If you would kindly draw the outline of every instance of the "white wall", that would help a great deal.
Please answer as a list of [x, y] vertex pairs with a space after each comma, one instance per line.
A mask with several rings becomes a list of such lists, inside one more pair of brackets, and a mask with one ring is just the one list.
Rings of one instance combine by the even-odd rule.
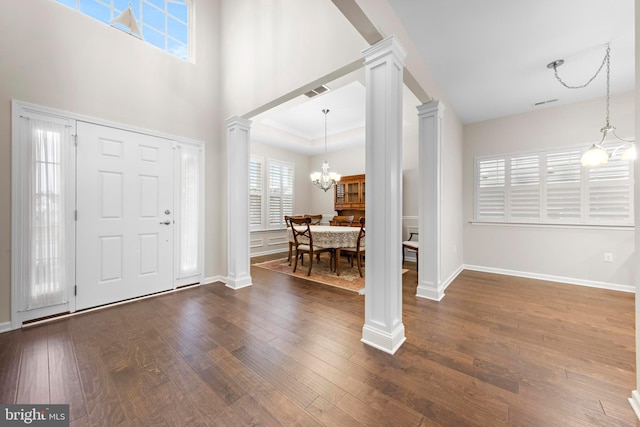
[[[464, 131], [464, 264], [533, 275], [548, 275], [576, 283], [630, 287], [634, 282], [635, 267], [632, 258], [634, 251], [634, 231], [630, 229], [567, 227], [544, 227], [504, 225], [473, 225], [469, 223], [473, 216], [473, 156], [501, 154], [579, 144], [584, 144], [586, 148], [601, 137], [599, 130], [604, 125], [605, 99], [601, 98], [577, 104], [547, 108], [534, 112], [466, 125]], [[611, 121], [621, 137], [634, 137], [634, 94], [630, 92], [611, 96]], [[603, 263], [603, 252], [611, 252], [614, 256], [614, 263]]]
[[221, 240], [217, 183], [219, 179], [215, 173], [223, 163], [220, 159], [218, 107], [219, 103], [218, 58], [219, 0], [198, 2], [197, 13], [197, 64], [187, 63], [131, 36], [51, 0], [5, 0], [0, 18], [4, 36], [0, 40], [0, 228], [0, 324], [10, 319], [10, 249], [11, 235], [10, 214], [11, 158], [10, 99], [16, 99], [53, 108], [189, 138], [206, 141], [206, 276], [225, 274], [217, 256], [225, 247], [218, 244]]
[[340, 12], [332, 2], [325, 0], [286, 1], [280, 0], [231, 0], [223, 2], [221, 19], [223, 35], [223, 52], [221, 74], [222, 78], [224, 115], [228, 116], [245, 114], [313, 81], [361, 58], [361, 53], [368, 45]]
[[463, 210], [464, 201], [463, 190], [463, 128], [456, 115], [454, 110], [445, 103], [442, 136], [442, 161], [441, 226], [441, 281], [451, 281], [460, 270], [463, 264], [464, 243], [463, 234], [463, 223], [464, 219]]

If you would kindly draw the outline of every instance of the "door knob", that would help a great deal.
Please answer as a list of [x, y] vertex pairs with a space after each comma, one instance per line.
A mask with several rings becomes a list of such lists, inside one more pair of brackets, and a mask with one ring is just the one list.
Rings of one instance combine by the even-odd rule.
[[165, 225], [170, 225], [171, 223], [171, 221], [169, 220], [167, 220], [163, 222], [160, 222], [160, 224]]

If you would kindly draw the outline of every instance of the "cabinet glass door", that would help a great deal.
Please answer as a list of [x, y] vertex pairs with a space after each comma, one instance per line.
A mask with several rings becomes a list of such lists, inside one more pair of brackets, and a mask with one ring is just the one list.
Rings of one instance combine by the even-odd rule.
[[349, 183], [347, 186], [347, 202], [350, 203], [358, 203], [359, 201], [359, 183], [355, 182], [356, 183]]

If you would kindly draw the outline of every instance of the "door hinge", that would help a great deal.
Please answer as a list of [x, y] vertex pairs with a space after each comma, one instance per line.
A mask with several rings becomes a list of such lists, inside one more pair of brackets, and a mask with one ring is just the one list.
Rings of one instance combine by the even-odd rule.
[[78, 217], [78, 212], [76, 209], [74, 212], [74, 220], [77, 221]]
[[74, 296], [77, 296], [77, 285], [75, 285], [74, 288]]
[[77, 148], [78, 144], [78, 135], [76, 135], [78, 134], [74, 135], [74, 144]]

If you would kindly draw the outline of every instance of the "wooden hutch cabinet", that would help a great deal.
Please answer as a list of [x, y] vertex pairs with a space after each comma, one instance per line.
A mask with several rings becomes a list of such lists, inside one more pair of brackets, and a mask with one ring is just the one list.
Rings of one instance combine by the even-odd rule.
[[365, 174], [359, 175], [343, 176], [340, 181], [336, 183], [335, 187], [334, 204], [334, 208], [338, 215], [354, 215], [354, 220], [358, 221], [360, 217], [365, 215]]

